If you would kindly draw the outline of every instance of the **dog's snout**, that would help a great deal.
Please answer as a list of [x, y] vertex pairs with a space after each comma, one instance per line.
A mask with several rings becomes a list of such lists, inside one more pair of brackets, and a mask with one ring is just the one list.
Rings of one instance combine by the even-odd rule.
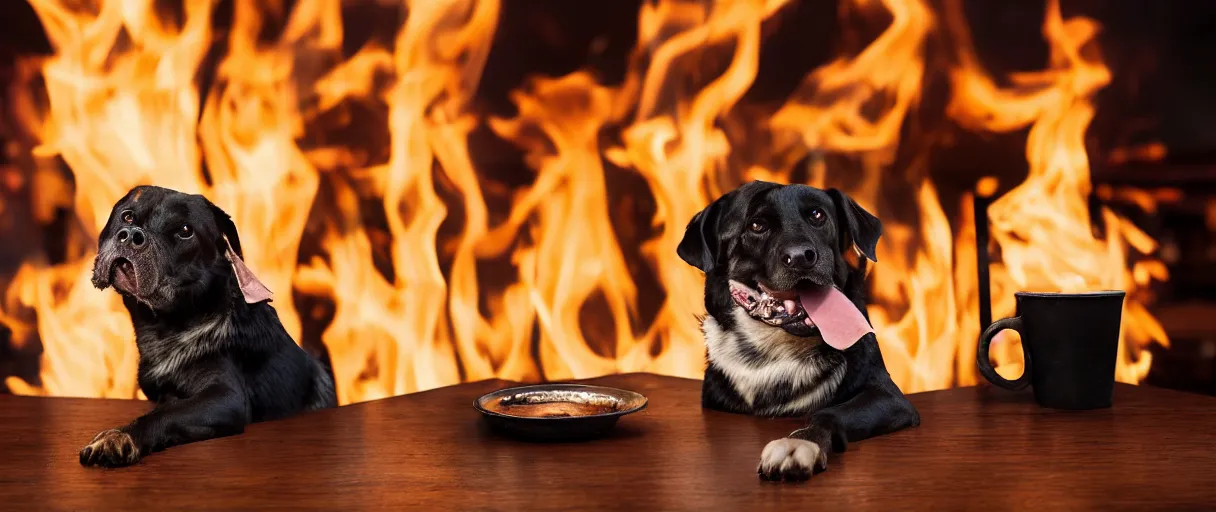
[[796, 269], [800, 269], [807, 268], [815, 262], [816, 258], [816, 253], [813, 247], [806, 245], [797, 245], [786, 249], [782, 257], [782, 261], [785, 266]]
[[135, 248], [141, 248], [147, 243], [147, 237], [143, 230], [137, 227], [132, 226], [122, 228], [117, 232], [116, 237], [117, 242], [122, 245], [129, 245]]

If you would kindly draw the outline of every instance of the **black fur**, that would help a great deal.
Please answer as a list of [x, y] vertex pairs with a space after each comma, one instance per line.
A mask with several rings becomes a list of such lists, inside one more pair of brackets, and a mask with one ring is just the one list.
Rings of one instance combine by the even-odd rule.
[[321, 363], [298, 346], [284, 329], [269, 302], [246, 303], [226, 254], [225, 236], [238, 256], [243, 256], [238, 233], [229, 216], [201, 195], [189, 195], [160, 187], [143, 186], [134, 188], [116, 204], [99, 238], [99, 252], [93, 269], [93, 284], [101, 289], [113, 286], [121, 295], [133, 321], [139, 354], [138, 384], [155, 408], [127, 425], [102, 432], [79, 453], [82, 465], [121, 466], [135, 463], [143, 456], [172, 446], [241, 433], [249, 423], [284, 418], [300, 412], [337, 406], [332, 379]]
[[[754, 287], [761, 285], [780, 292], [816, 286], [836, 286], [865, 314], [864, 292], [866, 258], [876, 262], [876, 245], [883, 229], [880, 221], [838, 190], [822, 190], [802, 185], [781, 185], [758, 181], [747, 184], [719, 198], [692, 219], [677, 250], [682, 259], [705, 272], [706, 332], [710, 349], [703, 387], [703, 407], [747, 414], [808, 417], [808, 424], [787, 437], [812, 442], [823, 451], [844, 451], [849, 443], [919, 425], [919, 414], [889, 377], [875, 335], [869, 334], [843, 352], [823, 343], [816, 326], [773, 326], [740, 314], [742, 309], [732, 297], [728, 283], [732, 280]], [[766, 457], [773, 459], [767, 447], [759, 471], [764, 479], [801, 479], [826, 466], [822, 455], [812, 468], [795, 462], [766, 465]], [[804, 262], [791, 264], [790, 254], [807, 256]], [[855, 245], [863, 256], [848, 263]]]

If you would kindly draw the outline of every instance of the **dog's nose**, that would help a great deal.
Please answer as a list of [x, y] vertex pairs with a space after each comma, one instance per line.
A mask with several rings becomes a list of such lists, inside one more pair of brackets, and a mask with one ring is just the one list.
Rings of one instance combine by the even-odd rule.
[[816, 261], [816, 253], [813, 247], [805, 245], [791, 247], [786, 249], [782, 259], [785, 266], [793, 268], [804, 268], [808, 267]]
[[129, 227], [125, 227], [119, 230], [116, 235], [116, 239], [119, 244], [129, 244], [134, 248], [140, 248], [144, 246], [147, 240], [147, 237], [141, 228], [131, 226]]

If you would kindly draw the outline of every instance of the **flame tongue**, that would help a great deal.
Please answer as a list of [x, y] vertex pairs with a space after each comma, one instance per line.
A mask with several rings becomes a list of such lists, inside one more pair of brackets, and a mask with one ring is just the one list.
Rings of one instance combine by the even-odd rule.
[[856, 343], [865, 334], [874, 332], [872, 327], [861, 312], [841, 291], [834, 287], [818, 287], [800, 293], [799, 299], [803, 308], [819, 330], [824, 341], [837, 350], [844, 350]]

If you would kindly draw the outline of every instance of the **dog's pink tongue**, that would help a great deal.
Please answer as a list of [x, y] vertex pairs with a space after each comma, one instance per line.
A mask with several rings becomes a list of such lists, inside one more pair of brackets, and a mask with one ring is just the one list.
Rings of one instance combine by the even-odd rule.
[[800, 301], [803, 308], [818, 328], [824, 341], [834, 348], [843, 351], [861, 339], [866, 334], [874, 331], [863, 315], [845, 295], [835, 287], [824, 287], [800, 293]]

